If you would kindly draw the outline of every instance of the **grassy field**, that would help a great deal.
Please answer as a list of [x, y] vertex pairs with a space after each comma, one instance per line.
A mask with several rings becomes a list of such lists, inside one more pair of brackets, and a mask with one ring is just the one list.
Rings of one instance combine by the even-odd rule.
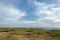
[[60, 30], [46, 30], [34, 28], [0, 28], [0, 40], [60, 40]]

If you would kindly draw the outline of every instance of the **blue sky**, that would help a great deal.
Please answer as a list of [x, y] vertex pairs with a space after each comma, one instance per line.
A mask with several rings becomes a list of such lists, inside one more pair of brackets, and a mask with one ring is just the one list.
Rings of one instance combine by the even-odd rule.
[[38, 28], [43, 27], [46, 28], [44, 27], [48, 28], [46, 27], [51, 28], [60, 28], [60, 0], [0, 0], [0, 27], [38, 27]]

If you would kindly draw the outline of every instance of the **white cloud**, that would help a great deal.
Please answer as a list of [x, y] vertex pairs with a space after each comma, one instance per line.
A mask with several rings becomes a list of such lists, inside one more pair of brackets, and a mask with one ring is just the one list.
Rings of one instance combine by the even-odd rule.
[[[37, 16], [39, 16], [39, 19], [38, 20], [50, 20], [54, 22], [60, 22], [60, 7], [59, 6], [56, 6], [56, 4], [47, 4], [47, 3], [41, 3], [36, 1], [34, 2], [36, 7], [36, 12], [35, 12]], [[42, 16], [41, 16], [42, 15]], [[42, 17], [42, 18], [41, 18]]]
[[17, 8], [13, 6], [12, 7], [10, 6], [6, 6], [2, 4], [0, 6], [0, 18], [2, 18], [2, 20], [7, 21], [17, 21], [23, 17], [26, 16], [25, 12], [23, 12]]
[[34, 23], [34, 24], [38, 22], [36, 21], [23, 21], [23, 23], [27, 23], [30, 24]]
[[[48, 4], [44, 2], [38, 2], [35, 0], [31, 0], [29, 3], [30, 6], [35, 6], [36, 7], [35, 10], [34, 14], [39, 18], [35, 21], [31, 21], [26, 23], [28, 24], [27, 27], [28, 25], [33, 27], [37, 27], [40, 28], [38, 27], [47, 28], [60, 28], [60, 6], [58, 4], [60, 3], [54, 4], [55, 3], [51, 4], [53, 3], [49, 4]], [[31, 3], [31, 4], [30, 5], [30, 3]], [[31, 23], [30, 24], [30, 22], [31, 22]]]
[[[46, 28], [50, 27], [54, 28], [57, 27], [55, 28], [59, 27], [60, 29], [60, 23], [57, 22], [60, 22], [60, 7], [58, 6], [55, 5], [57, 4], [53, 4], [41, 3], [34, 0], [30, 0], [32, 1], [28, 0], [32, 3], [30, 4], [29, 2], [30, 7], [31, 5], [37, 7], [35, 9], [35, 13], [37, 17], [38, 15], [38, 20], [36, 21], [28, 21], [22, 20], [24, 21], [20, 21], [18, 20], [23, 19], [21, 18], [26, 16], [26, 12], [24, 12], [15, 7], [15, 5], [11, 4], [9, 4], [9, 6], [6, 4], [7, 5], [3, 4], [0, 3], [0, 21], [2, 18], [3, 22], [0, 22], [0, 26], [6, 27], [10, 26], [8, 27], [18, 27], [16, 26], [21, 27], [39, 27], [37, 28], [42, 27], [48, 27]], [[10, 0], [13, 1], [19, 4], [19, 3], [14, 0]], [[33, 2], [34, 2], [34, 3], [33, 4]]]

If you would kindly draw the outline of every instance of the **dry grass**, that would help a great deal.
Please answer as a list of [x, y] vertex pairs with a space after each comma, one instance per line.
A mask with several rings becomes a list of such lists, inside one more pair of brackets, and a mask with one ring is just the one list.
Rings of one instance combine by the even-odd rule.
[[22, 28], [24, 29], [20, 28], [21, 29], [17, 28], [9, 28], [11, 29], [7, 28], [1, 28], [0, 31], [0, 40], [60, 40], [60, 30], [46, 30], [34, 29], [30, 29]]

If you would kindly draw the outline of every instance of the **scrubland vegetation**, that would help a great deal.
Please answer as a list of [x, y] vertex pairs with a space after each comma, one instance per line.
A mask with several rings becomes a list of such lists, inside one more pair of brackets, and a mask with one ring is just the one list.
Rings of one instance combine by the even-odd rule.
[[60, 30], [46, 30], [34, 28], [0, 28], [0, 40], [60, 40]]

